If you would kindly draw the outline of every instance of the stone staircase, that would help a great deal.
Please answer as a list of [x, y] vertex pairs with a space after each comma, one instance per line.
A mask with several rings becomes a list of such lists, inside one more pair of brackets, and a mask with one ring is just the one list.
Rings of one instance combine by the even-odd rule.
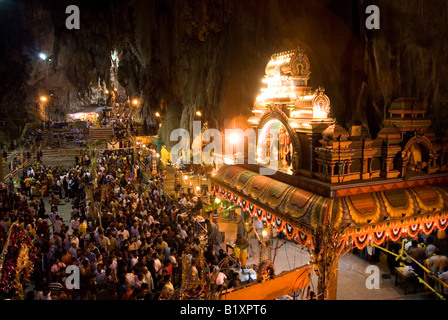
[[42, 151], [42, 155], [43, 157], [62, 156], [75, 156], [79, 153], [80, 149], [59, 149], [55, 148], [53, 149], [43, 148]]
[[112, 140], [112, 139], [114, 135], [114, 131], [112, 127], [94, 128], [91, 127], [89, 130], [89, 140], [94, 140], [107, 141]]

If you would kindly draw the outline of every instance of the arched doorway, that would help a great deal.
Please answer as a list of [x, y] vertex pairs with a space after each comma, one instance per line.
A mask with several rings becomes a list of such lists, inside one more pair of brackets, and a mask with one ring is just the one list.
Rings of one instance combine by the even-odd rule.
[[[260, 165], [273, 168], [279, 171], [290, 175], [294, 174], [299, 165], [299, 159], [298, 155], [299, 149], [299, 141], [294, 130], [289, 125], [287, 117], [279, 110], [270, 110], [264, 114], [259, 124], [258, 129], [257, 158], [257, 163]], [[277, 142], [276, 141], [272, 141], [271, 130], [274, 130], [276, 139], [278, 139], [277, 148], [271, 148], [272, 144]], [[270, 153], [274, 151], [274, 155]]]
[[416, 135], [416, 136], [409, 140], [404, 149], [403, 154], [405, 157], [406, 174], [409, 175], [430, 174], [436, 172], [438, 169], [436, 161], [437, 155], [436, 155], [432, 144], [430, 140], [424, 136], [420, 135]]

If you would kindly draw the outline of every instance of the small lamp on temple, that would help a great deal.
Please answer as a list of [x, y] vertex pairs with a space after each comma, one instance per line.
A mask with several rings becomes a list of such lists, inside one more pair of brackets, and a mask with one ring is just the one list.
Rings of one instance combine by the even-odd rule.
[[134, 106], [138, 106], [139, 104], [139, 100], [138, 99], [134, 99], [133, 98], [132, 103]]
[[40, 99], [41, 102], [47, 102], [48, 101], [48, 97], [44, 96], [41, 96]]
[[195, 113], [197, 117], [201, 117], [202, 115], [202, 113], [198, 110], [199, 111], [195, 111], [197, 112]]
[[160, 113], [158, 112], [156, 112], [155, 115], [156, 117], [160, 117]]

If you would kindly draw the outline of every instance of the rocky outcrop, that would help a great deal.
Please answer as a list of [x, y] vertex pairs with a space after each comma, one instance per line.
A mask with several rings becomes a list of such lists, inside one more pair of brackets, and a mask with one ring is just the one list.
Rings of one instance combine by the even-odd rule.
[[[96, 103], [105, 98], [104, 89], [119, 86], [130, 97], [139, 97], [142, 106], [141, 115], [148, 123], [155, 122], [154, 113], [159, 110], [165, 118], [160, 134], [165, 136], [177, 127], [191, 128], [195, 111], [200, 109], [210, 127], [225, 128], [235, 121], [244, 123], [250, 113], [256, 95], [260, 88], [265, 66], [272, 54], [300, 46], [304, 48], [311, 61], [311, 83], [313, 87], [323, 86], [332, 103], [332, 116], [342, 125], [354, 119], [368, 122], [373, 136], [379, 131], [388, 106], [393, 99], [408, 95], [421, 99], [433, 118], [435, 132], [441, 133], [446, 126], [448, 97], [444, 78], [448, 64], [444, 58], [446, 50], [448, 4], [442, 0], [427, 1], [415, 0], [375, 1], [381, 12], [381, 30], [368, 30], [365, 26], [365, 9], [372, 1], [335, 0], [307, 1], [283, 0], [216, 0], [86, 1], [79, 4], [81, 19], [81, 30], [65, 29], [66, 5], [63, 1], [51, 0], [46, 2], [22, 1], [15, 10], [16, 19], [9, 18], [0, 22], [10, 31], [11, 36], [2, 41], [2, 55], [8, 63], [0, 68], [15, 75], [1, 89], [1, 110], [20, 109], [26, 114], [35, 115], [38, 94], [52, 91], [54, 99], [49, 115], [56, 118], [84, 104]], [[35, 57], [42, 49], [52, 54], [52, 61], [46, 64]], [[119, 58], [118, 66], [112, 66], [111, 55], [115, 50]], [[4, 50], [14, 52], [14, 57], [7, 56]]]

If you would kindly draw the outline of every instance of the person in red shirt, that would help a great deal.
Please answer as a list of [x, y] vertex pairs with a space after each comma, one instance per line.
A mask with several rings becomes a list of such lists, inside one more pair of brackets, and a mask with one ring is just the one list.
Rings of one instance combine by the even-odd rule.
[[127, 288], [127, 290], [125, 294], [123, 294], [122, 299], [123, 300], [132, 300], [133, 290], [134, 289], [132, 285], [128, 285]]
[[170, 260], [165, 260], [164, 263], [164, 265], [162, 269], [162, 272], [167, 274], [168, 275], [172, 276], [173, 275], [172, 270], [172, 264]]

